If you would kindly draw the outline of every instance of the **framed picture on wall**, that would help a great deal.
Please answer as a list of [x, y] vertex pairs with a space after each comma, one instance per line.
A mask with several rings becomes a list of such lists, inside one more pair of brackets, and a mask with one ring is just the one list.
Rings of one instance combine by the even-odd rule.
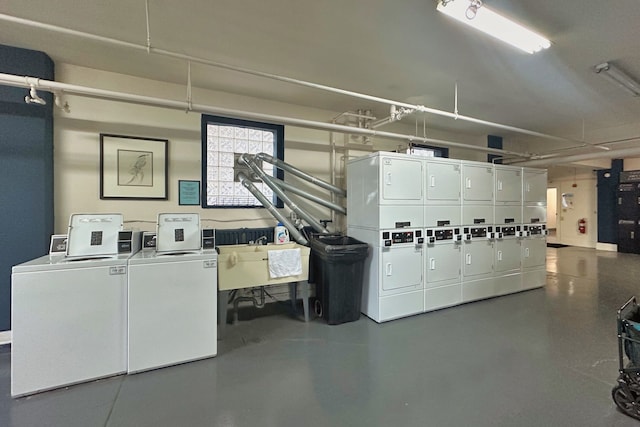
[[139, 200], [148, 199], [163, 200], [167, 199], [168, 178], [167, 174], [168, 166], [168, 140], [107, 134], [100, 134], [100, 199], [122, 199]]

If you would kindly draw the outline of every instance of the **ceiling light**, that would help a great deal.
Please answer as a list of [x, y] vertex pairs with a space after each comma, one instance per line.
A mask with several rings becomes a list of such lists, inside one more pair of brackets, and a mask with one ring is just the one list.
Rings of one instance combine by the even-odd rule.
[[609, 80], [634, 96], [640, 96], [640, 83], [632, 78], [609, 62], [607, 62], [596, 65], [593, 70], [598, 74], [603, 76]]
[[522, 50], [531, 54], [550, 47], [550, 41], [538, 34], [502, 16], [483, 5], [482, 1], [478, 0], [438, 0], [437, 10], [465, 24], [475, 28]]

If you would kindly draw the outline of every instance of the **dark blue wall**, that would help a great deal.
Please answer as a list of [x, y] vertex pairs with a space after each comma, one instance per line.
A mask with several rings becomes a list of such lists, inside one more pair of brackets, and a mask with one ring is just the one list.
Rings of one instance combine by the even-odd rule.
[[[487, 137], [487, 147], [492, 148], [503, 149], [503, 138], [499, 136], [489, 135]], [[489, 163], [502, 164], [501, 155], [493, 154], [488, 154], [488, 158], [487, 160]]]
[[619, 183], [619, 177], [620, 173], [623, 169], [623, 160], [619, 159], [614, 159], [611, 163], [611, 169], [597, 171], [597, 208], [598, 242], [603, 243], [617, 243], [617, 229], [618, 225], [617, 210], [617, 187]]
[[[28, 93], [27, 89], [0, 86], [0, 272], [0, 331], [10, 330], [11, 266], [47, 253], [50, 236], [53, 232], [53, 97], [45, 91], [37, 93], [47, 101], [47, 106], [25, 104], [24, 98]], [[51, 59], [44, 53], [0, 45], [0, 72], [17, 75], [38, 77], [50, 80], [54, 80], [54, 65]]]

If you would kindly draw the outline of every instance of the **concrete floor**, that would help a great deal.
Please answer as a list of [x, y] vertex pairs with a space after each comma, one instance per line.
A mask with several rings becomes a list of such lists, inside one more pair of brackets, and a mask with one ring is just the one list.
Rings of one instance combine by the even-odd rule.
[[226, 426], [534, 426], [638, 426], [638, 422], [617, 411], [609, 393], [617, 378], [616, 309], [630, 296], [639, 291], [640, 256], [569, 247], [548, 250], [548, 285], [543, 289], [492, 299], [379, 325], [364, 317], [353, 323], [330, 327], [317, 319], [307, 324], [294, 320], [281, 308], [277, 313], [229, 326], [216, 358], [131, 376], [121, 376], [15, 400], [10, 398], [10, 356], [8, 346], [0, 350], [0, 426]]

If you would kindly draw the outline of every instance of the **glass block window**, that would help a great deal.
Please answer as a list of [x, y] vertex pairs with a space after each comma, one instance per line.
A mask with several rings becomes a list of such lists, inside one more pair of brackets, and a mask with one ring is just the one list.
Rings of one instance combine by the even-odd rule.
[[[272, 124], [208, 115], [202, 115], [202, 180], [203, 184], [202, 201], [202, 208], [229, 208], [262, 207], [262, 204], [238, 181], [238, 173], [243, 172], [250, 177], [247, 166], [237, 164], [238, 158], [243, 153], [256, 154], [262, 152], [267, 153], [279, 159], [284, 161], [284, 126]], [[251, 182], [277, 207], [283, 207], [282, 203], [267, 185], [258, 180]], [[283, 179], [283, 173], [270, 164], [264, 162], [263, 169], [267, 175]]]

